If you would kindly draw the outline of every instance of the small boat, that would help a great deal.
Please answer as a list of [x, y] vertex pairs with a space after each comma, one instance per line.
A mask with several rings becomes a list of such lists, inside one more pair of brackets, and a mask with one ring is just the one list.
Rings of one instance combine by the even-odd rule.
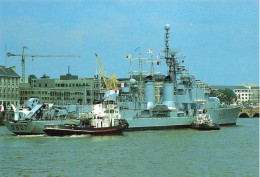
[[203, 114], [200, 113], [197, 119], [198, 120], [193, 121], [191, 125], [191, 128], [201, 130], [219, 130], [220, 128], [219, 124], [215, 123], [213, 123], [213, 121], [208, 113], [207, 115], [206, 112], [203, 112]]
[[114, 100], [105, 100], [100, 104], [98, 104], [94, 105], [94, 108], [92, 112], [93, 116], [92, 118], [82, 119], [80, 120], [80, 124], [69, 124], [49, 125], [45, 125], [44, 131], [46, 135], [53, 136], [58, 136], [75, 135], [90, 134], [94, 135], [111, 134], [120, 133], [123, 129], [128, 128], [128, 124], [126, 120], [121, 118], [121, 116]]

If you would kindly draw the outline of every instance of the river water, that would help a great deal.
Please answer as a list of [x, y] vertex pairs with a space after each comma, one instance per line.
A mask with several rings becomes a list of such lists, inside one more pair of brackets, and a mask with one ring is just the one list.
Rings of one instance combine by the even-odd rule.
[[147, 131], [125, 132], [121, 135], [111, 136], [93, 136], [87, 135], [81, 136], [59, 137], [49, 137], [44, 135], [30, 136], [16, 136], [11, 134], [4, 126], [0, 127], [0, 176], [103, 176], [197, 176], [259, 176], [259, 119], [238, 119], [237, 125], [233, 126], [221, 127], [221, 130], [211, 131], [200, 131], [191, 129], [152, 131]]

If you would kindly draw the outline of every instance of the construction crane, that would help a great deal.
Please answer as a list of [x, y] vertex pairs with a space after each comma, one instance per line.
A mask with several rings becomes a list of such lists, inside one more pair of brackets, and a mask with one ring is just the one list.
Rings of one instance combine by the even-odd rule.
[[118, 90], [117, 82], [118, 82], [115, 74], [112, 74], [110, 78], [109, 77], [101, 63], [99, 59], [97, 54], [95, 53], [96, 58], [101, 72], [106, 88], [106, 90]]
[[17, 56], [21, 56], [22, 58], [21, 62], [22, 68], [22, 83], [25, 83], [25, 57], [32, 57], [33, 60], [36, 57], [79, 57], [81, 56], [65, 55], [41, 55], [35, 54], [37, 55], [28, 54], [24, 54], [24, 50], [29, 48], [25, 47], [27, 46], [23, 46], [23, 49], [22, 54], [13, 54], [9, 52], [7, 52], [7, 57]]

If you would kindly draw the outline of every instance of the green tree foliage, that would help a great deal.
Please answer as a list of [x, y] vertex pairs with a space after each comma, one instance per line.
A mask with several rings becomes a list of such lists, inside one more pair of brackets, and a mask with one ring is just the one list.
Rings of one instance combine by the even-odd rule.
[[242, 105], [245, 107], [248, 107], [256, 105], [257, 103], [250, 100], [246, 101], [242, 101]]
[[32, 84], [31, 83], [32, 79], [36, 79], [38, 78], [34, 75], [29, 75], [28, 79], [28, 83]]
[[214, 89], [212, 89], [209, 96], [212, 97], [217, 97], [218, 95], [216, 90]]
[[221, 103], [229, 104], [235, 101], [236, 99], [236, 94], [229, 88], [224, 88], [226, 89], [212, 90], [211, 91], [210, 96], [213, 97], [217, 97], [219, 98]]

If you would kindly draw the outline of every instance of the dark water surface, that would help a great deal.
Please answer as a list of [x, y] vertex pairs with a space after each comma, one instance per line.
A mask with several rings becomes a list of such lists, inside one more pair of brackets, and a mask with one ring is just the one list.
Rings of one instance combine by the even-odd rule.
[[106, 176], [259, 176], [259, 119], [239, 119], [236, 126], [221, 127], [220, 131], [199, 131], [190, 129], [174, 130], [152, 131], [124, 132], [123, 135], [109, 136], [93, 136], [87, 135], [81, 136], [59, 137], [49, 137], [44, 135], [36, 136], [13, 136], [4, 126], [0, 127], [0, 176]]

